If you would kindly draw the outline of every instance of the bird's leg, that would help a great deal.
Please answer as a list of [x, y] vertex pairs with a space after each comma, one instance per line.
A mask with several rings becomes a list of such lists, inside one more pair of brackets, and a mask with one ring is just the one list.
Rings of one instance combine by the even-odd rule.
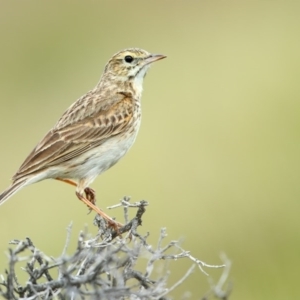
[[58, 180], [69, 184], [76, 187], [76, 196], [89, 207], [90, 211], [94, 210], [94, 211], [100, 215], [107, 221], [109, 226], [111, 226], [116, 230], [121, 227], [124, 226], [120, 223], [115, 221], [111, 218], [95, 205], [96, 199], [95, 194], [95, 190], [91, 188], [87, 187], [83, 190], [86, 196], [85, 198], [80, 191], [80, 189], [79, 184], [69, 179], [56, 178], [56, 180]]
[[[86, 197], [86, 199], [90, 201], [91, 203], [95, 204], [96, 202], [96, 195], [95, 190], [89, 187], [86, 187], [84, 190]], [[77, 187], [78, 185], [77, 183], [69, 179], [56, 178], [56, 180], [58, 180], [64, 182], [73, 186]]]
[[77, 187], [77, 183], [71, 180], [67, 179], [59, 178], [55, 178], [56, 180], [64, 182], [73, 186]]
[[80, 192], [76, 190], [76, 195], [79, 199], [80, 200], [86, 204], [91, 210], [93, 210], [101, 216], [107, 221], [108, 225], [113, 227], [116, 230], [121, 227], [124, 226], [120, 223], [115, 221], [96, 206], [89, 200], [84, 197]]

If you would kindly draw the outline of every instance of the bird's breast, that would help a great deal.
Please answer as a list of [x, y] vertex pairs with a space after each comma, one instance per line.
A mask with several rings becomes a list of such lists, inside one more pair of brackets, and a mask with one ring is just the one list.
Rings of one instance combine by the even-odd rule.
[[[70, 165], [70, 173], [71, 177], [75, 179], [86, 178], [95, 178], [118, 162], [127, 152], [133, 144], [137, 136], [139, 129], [141, 121], [141, 116], [140, 109], [135, 110], [135, 115], [129, 125], [126, 131], [115, 136], [109, 138], [100, 145], [84, 153], [80, 158], [80, 163], [77, 162], [77, 166], [73, 168]], [[66, 173], [64, 177], [68, 177]]]

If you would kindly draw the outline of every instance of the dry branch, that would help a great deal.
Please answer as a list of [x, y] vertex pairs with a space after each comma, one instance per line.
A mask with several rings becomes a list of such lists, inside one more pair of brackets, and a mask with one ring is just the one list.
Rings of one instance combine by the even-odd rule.
[[[163, 247], [163, 241], [166, 236], [166, 230], [162, 228], [157, 247], [150, 245], [147, 240], [149, 234], [143, 236], [138, 233], [137, 228], [142, 222], [142, 217], [148, 204], [145, 200], [131, 204], [128, 198], [123, 198], [120, 204], [110, 208], [123, 207], [126, 225], [118, 230], [108, 227], [104, 219], [97, 215], [94, 222], [98, 229], [98, 234], [92, 238], [82, 230], [79, 235], [76, 249], [72, 255], [66, 255], [71, 233], [71, 224], [68, 228], [66, 244], [61, 255], [57, 258], [53, 258], [46, 255], [35, 246], [30, 238], [23, 240], [14, 240], [10, 243], [15, 245], [14, 249], [9, 249], [9, 263], [0, 283], [0, 296], [4, 299], [41, 299], [45, 300], [54, 299], [62, 300], [67, 299], [77, 300], [90, 299], [161, 299], [169, 299], [169, 294], [193, 272], [195, 266], [199, 267], [202, 272], [206, 273], [203, 268], [217, 268], [224, 267], [224, 265], [209, 265], [197, 259], [179, 245], [179, 241], [172, 241]], [[193, 264], [176, 284], [169, 288], [167, 283], [169, 272], [167, 271], [155, 280], [153, 275], [157, 262], [161, 260], [176, 260], [182, 258], [189, 258]], [[228, 276], [229, 270], [227, 266], [218, 286], [211, 284], [213, 290], [202, 299], [208, 299], [212, 294], [220, 299], [228, 299], [228, 294], [220, 292], [221, 288]], [[18, 279], [17, 272], [17, 264], [25, 261], [27, 265], [23, 268], [28, 278], [25, 283], [21, 284]], [[144, 271], [137, 270], [136, 266], [139, 260], [147, 255], [148, 261]], [[128, 222], [128, 208], [137, 208], [136, 216]], [[30, 250], [30, 255], [24, 255]], [[214, 292], [218, 290], [219, 294]]]

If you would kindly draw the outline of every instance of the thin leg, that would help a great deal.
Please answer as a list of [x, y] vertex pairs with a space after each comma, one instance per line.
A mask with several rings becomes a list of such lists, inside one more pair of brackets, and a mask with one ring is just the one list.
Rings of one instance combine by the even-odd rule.
[[[77, 190], [76, 193], [77, 197], [88, 206], [90, 210], [93, 210], [100, 215], [107, 221], [109, 225], [113, 227], [117, 230], [121, 227], [124, 226], [120, 223], [115, 221], [102, 211], [96, 206], [95, 205], [96, 200], [95, 196], [95, 192], [92, 188], [86, 187], [84, 190], [86, 197], [86, 198], [80, 193]], [[78, 188], [78, 184], [77, 183], [73, 181], [68, 179], [57, 178], [55, 179], [69, 184]]]
[[108, 223], [108, 225], [114, 227], [117, 231], [120, 227], [124, 226], [120, 223], [115, 221], [101, 210], [92, 203], [82, 195], [78, 192], [76, 190], [76, 194], [79, 199], [80, 200], [86, 204], [89, 208], [93, 210], [105, 219]]
[[[86, 197], [86, 199], [90, 201], [91, 203], [95, 204], [96, 202], [96, 195], [95, 190], [89, 187], [86, 187], [84, 190]], [[73, 186], [77, 187], [78, 185], [77, 183], [69, 179], [56, 178], [56, 180], [64, 182]]]
[[64, 182], [76, 187], [77, 187], [77, 183], [73, 181], [68, 179], [56, 178], [55, 177], [56, 180]]

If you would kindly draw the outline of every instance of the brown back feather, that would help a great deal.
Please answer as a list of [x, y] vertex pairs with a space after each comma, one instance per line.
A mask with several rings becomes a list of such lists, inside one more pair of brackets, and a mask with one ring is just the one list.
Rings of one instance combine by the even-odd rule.
[[[133, 97], [130, 97], [130, 93], [119, 93], [112, 99], [110, 99], [110, 103], [116, 103], [108, 109], [95, 108], [93, 112], [92, 106], [87, 109], [86, 103], [74, 105], [64, 114], [57, 124], [57, 126], [47, 134], [28, 156], [14, 176], [13, 181], [19, 180], [21, 178], [30, 174], [38, 172], [48, 167], [57, 165], [75, 158], [89, 149], [99, 146], [109, 137], [118, 135], [123, 133], [132, 123], [135, 105]], [[81, 112], [80, 116], [74, 112]], [[85, 114], [81, 113], [85, 110]], [[68, 111], [71, 109], [71, 113]]]

